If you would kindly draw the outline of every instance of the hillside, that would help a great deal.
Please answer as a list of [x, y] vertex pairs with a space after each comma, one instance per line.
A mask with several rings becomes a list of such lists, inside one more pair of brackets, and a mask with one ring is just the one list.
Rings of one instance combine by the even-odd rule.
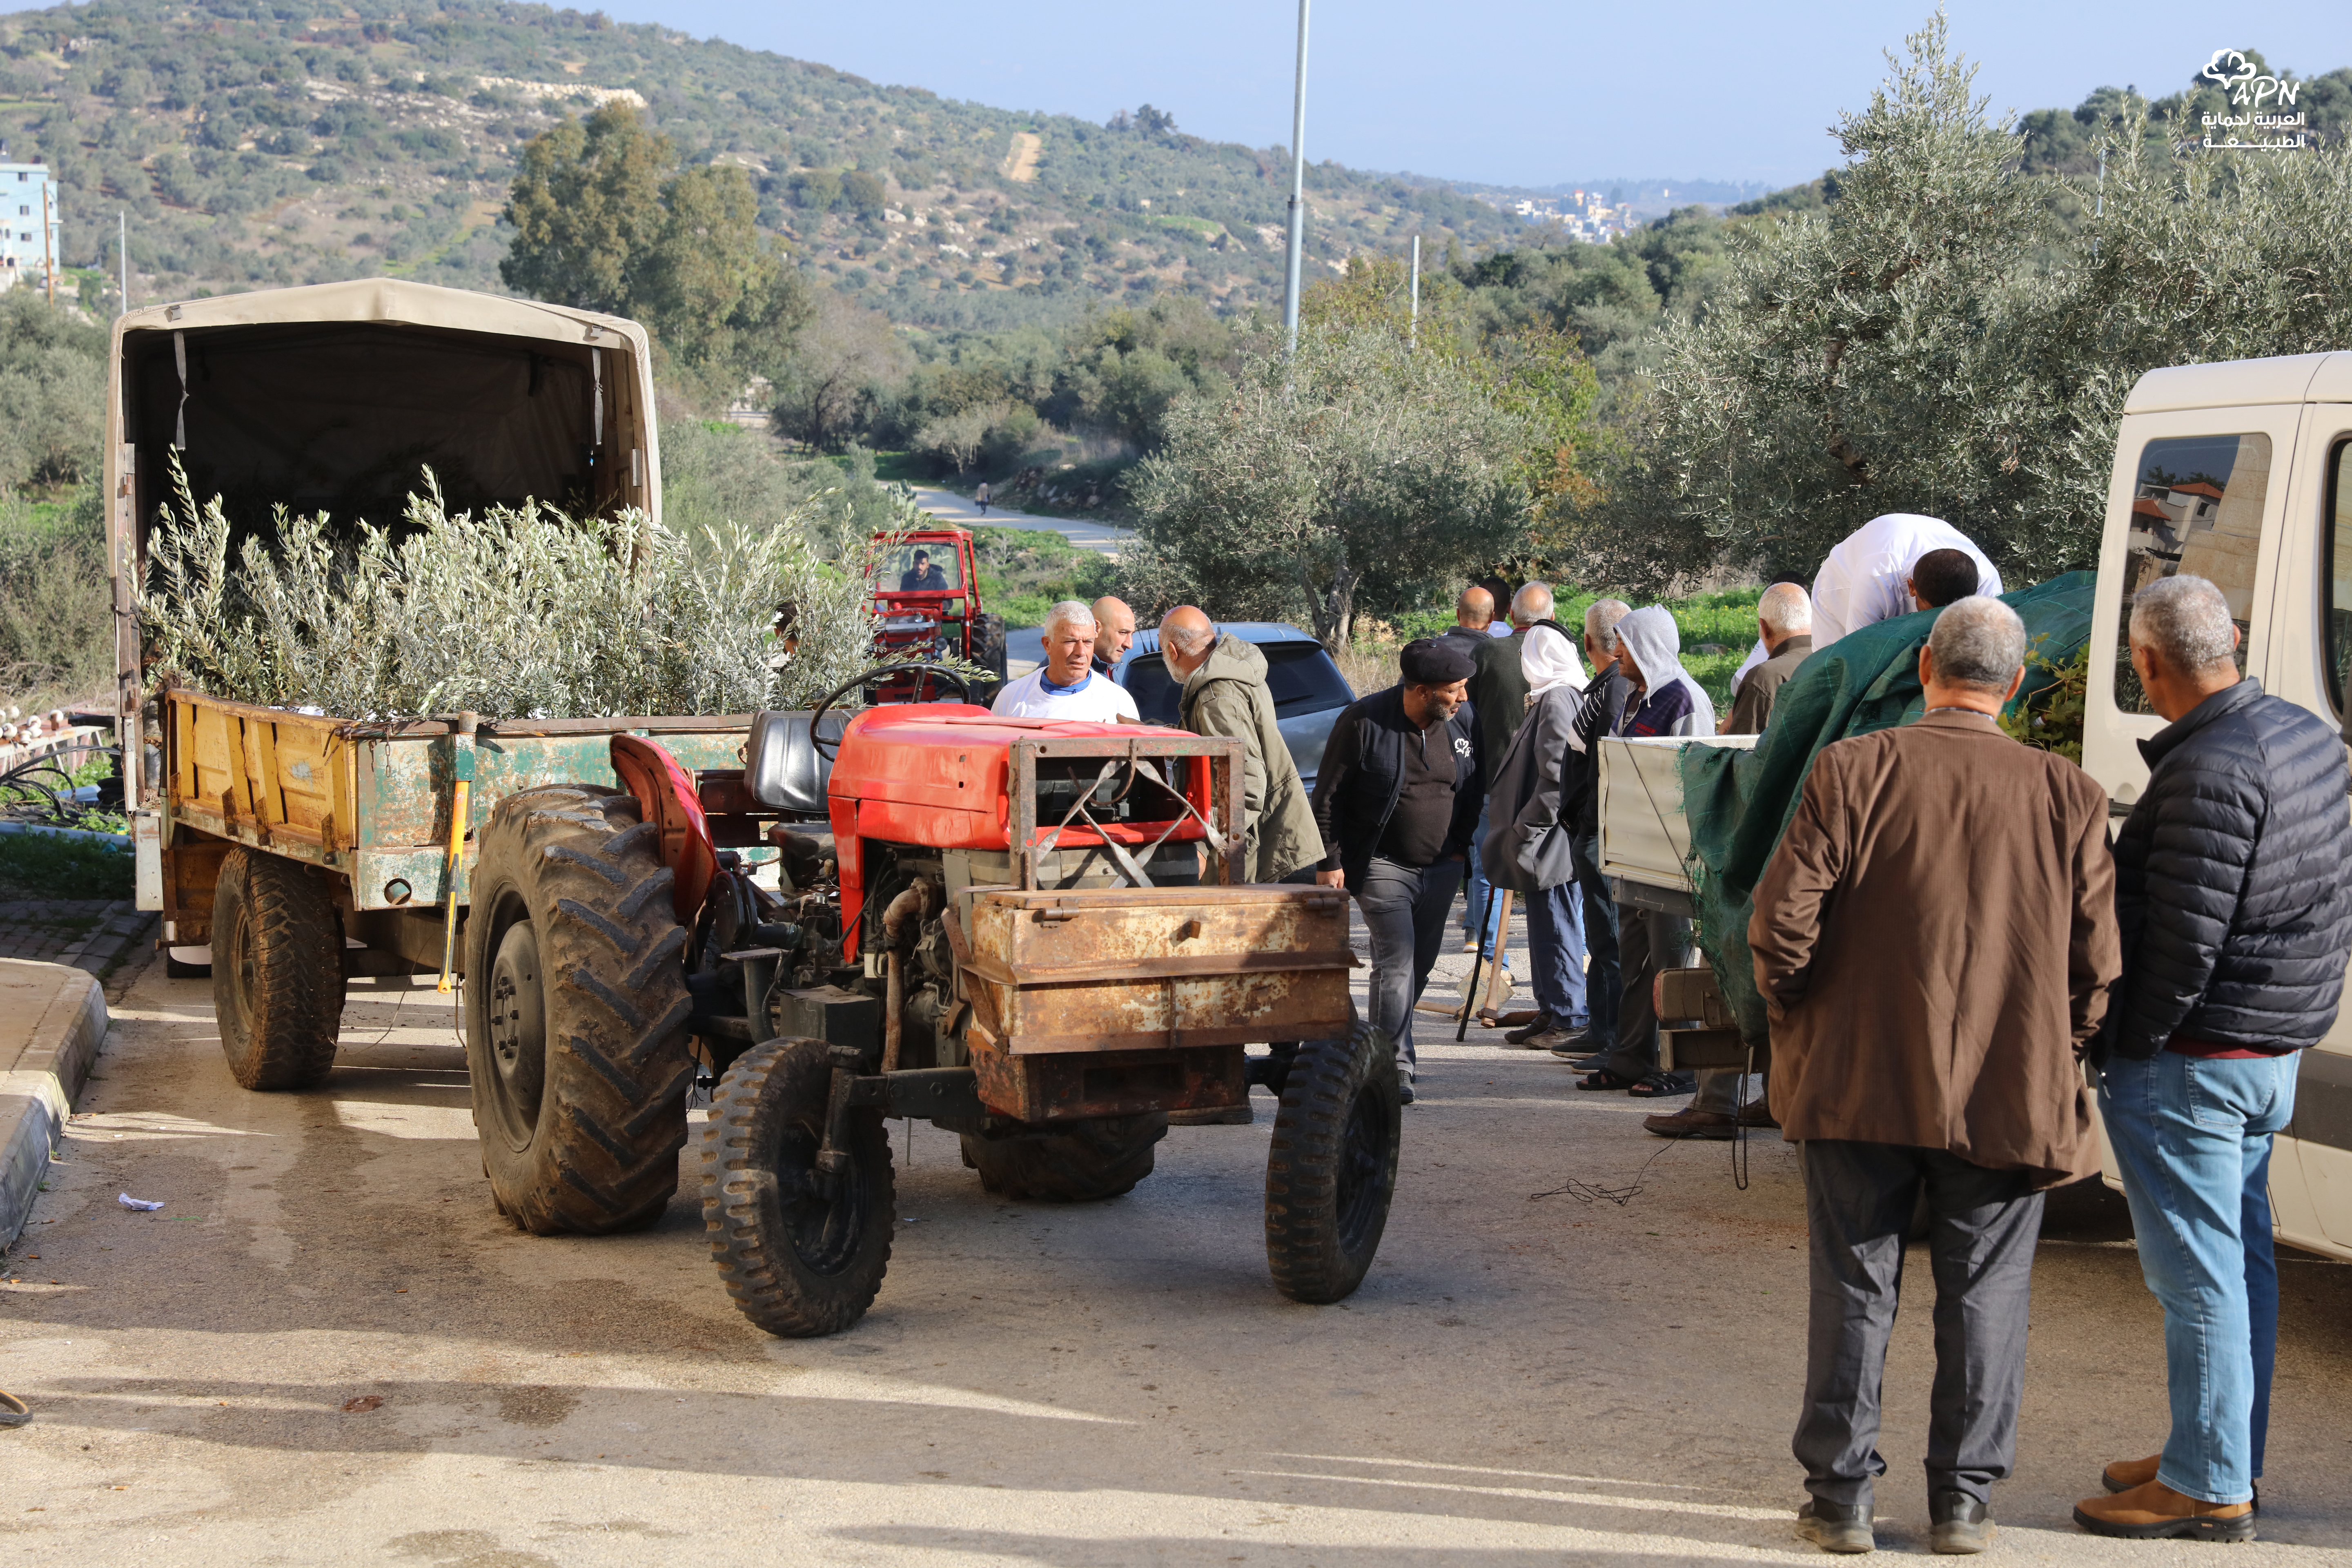
[[[987, 329], [1076, 316], [1087, 300], [1181, 289], [1229, 307], [1279, 300], [1287, 155], [1191, 137], [1150, 106], [1105, 125], [946, 100], [919, 89], [879, 86], [822, 66], [572, 10], [463, 1], [395, 8], [370, 0], [329, 16], [273, 0], [98, 0], [0, 17], [0, 132], [13, 158], [46, 158], [64, 185], [66, 263], [112, 271], [118, 208], [128, 212], [137, 300], [384, 273], [497, 289], [499, 217], [520, 144], [564, 115], [615, 94], [632, 100], [692, 160], [742, 163], [761, 192], [761, 226], [794, 247], [804, 264], [907, 324]], [[1437, 181], [1362, 173], [1327, 163], [1309, 169], [1309, 268], [1337, 268], [1351, 252], [1397, 249], [1415, 231], [1435, 250], [1508, 237], [1517, 224]]]

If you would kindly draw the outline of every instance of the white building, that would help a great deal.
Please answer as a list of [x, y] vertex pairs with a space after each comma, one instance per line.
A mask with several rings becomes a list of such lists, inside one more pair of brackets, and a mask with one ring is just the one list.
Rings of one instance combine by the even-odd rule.
[[46, 268], [56, 260], [60, 238], [61, 212], [59, 195], [54, 177], [45, 164], [6, 162], [5, 149], [0, 147], [0, 291], [24, 282], [45, 280]]

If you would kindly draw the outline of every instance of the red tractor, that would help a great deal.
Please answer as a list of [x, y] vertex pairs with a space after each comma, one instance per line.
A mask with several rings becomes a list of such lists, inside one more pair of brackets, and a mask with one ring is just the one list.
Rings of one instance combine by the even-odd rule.
[[[751, 1321], [781, 1336], [825, 1334], [852, 1325], [877, 1296], [893, 1240], [893, 1182], [887, 1118], [919, 1117], [955, 1132], [985, 1188], [1013, 1197], [1076, 1202], [1120, 1195], [1149, 1173], [1171, 1111], [1246, 1121], [1251, 1081], [1279, 1094], [1263, 1215], [1274, 1284], [1298, 1301], [1334, 1302], [1355, 1290], [1377, 1249], [1394, 1190], [1401, 1117], [1391, 1042], [1353, 1016], [1347, 904], [1336, 889], [1241, 884], [1242, 743], [1150, 726], [1000, 719], [963, 700], [839, 710], [832, 704], [885, 673], [869, 669], [809, 711], [756, 714], [739, 770], [688, 772], [651, 740], [614, 736], [612, 763], [626, 792], [560, 784], [506, 795], [482, 828], [466, 941], [466, 1037], [484, 1163], [500, 1210], [530, 1231], [614, 1230], [652, 1224], [674, 1193], [691, 1085], [711, 1095], [697, 1151], [709, 1244], [730, 1293]], [[763, 843], [781, 849], [778, 887], [757, 886], [733, 851]], [[1268, 1058], [1244, 1054], [1255, 1042], [1300, 1042]], [[961, 687], [957, 671], [932, 666], [927, 678]]]
[[[1005, 632], [1002, 616], [983, 614], [973, 534], [970, 531], [942, 526], [896, 535], [876, 535], [891, 545], [877, 561], [874, 581], [875, 607], [879, 622], [873, 653], [877, 661], [922, 660], [952, 658], [991, 671], [999, 686], [1007, 676]], [[941, 688], [913, 674], [899, 673], [884, 679], [878, 694], [884, 701], [905, 702], [938, 695]], [[985, 702], [993, 691], [974, 694]]]

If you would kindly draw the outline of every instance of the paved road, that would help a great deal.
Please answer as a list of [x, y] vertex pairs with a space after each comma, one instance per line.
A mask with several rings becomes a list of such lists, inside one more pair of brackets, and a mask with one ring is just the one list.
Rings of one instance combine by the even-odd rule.
[[1127, 531], [1087, 520], [1049, 517], [992, 505], [984, 517], [974, 501], [952, 491], [938, 488], [913, 487], [919, 503], [946, 522], [965, 527], [985, 525], [1061, 532], [1074, 543], [1116, 559], [1124, 542], [1132, 536]]
[[[425, 991], [352, 1003], [335, 1074], [318, 1093], [251, 1096], [227, 1079], [205, 986], [148, 971], [129, 993], [55, 1177], [0, 1284], [0, 1383], [37, 1407], [33, 1426], [0, 1435], [0, 1552], [8, 1560], [167, 1565], [341, 1563], [432, 1568], [859, 1563], [1506, 1568], [1820, 1560], [1789, 1533], [1799, 1480], [1787, 1451], [1802, 1356], [1804, 1226], [1793, 1157], [1777, 1142], [1752, 1145], [1748, 1189], [1733, 1186], [1727, 1146], [1655, 1143], [1625, 1098], [1576, 1093], [1561, 1064], [1494, 1044], [1428, 1044], [1422, 1103], [1409, 1110], [1402, 1196], [1371, 1279], [1349, 1303], [1318, 1310], [1283, 1302], [1265, 1279], [1259, 1208], [1269, 1121], [1171, 1132], [1154, 1176], [1124, 1200], [1062, 1209], [985, 1196], [944, 1133], [898, 1130], [902, 1226], [879, 1304], [856, 1331], [821, 1342], [773, 1341], [735, 1314], [706, 1258], [697, 1197], [683, 1192], [653, 1232], [609, 1239], [531, 1238], [509, 1229], [487, 1199], [449, 1012]], [[1998, 1491], [1996, 1563], [2206, 1565], [2210, 1551], [2089, 1541], [2066, 1518], [2106, 1459], [2150, 1451], [2165, 1419], [2159, 1324], [2114, 1200], [2077, 1189], [2056, 1201], [2040, 1259], [2020, 1475]], [[2262, 1543], [2229, 1553], [2231, 1565], [2352, 1563], [2352, 1268], [2290, 1255]], [[1928, 1318], [1923, 1302], [1901, 1320], [1890, 1369], [1881, 1542], [1921, 1553]], [[1634, 1192], [1623, 1205], [1542, 1194], [1574, 1180]], [[117, 1193], [165, 1201], [160, 1214], [126, 1212]]]

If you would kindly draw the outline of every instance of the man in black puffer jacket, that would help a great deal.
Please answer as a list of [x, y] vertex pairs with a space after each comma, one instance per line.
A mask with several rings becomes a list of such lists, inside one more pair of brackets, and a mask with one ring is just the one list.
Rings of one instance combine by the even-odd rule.
[[2266, 1425], [2278, 1303], [2267, 1182], [2273, 1136], [2293, 1119], [2300, 1051], [2326, 1036], [2336, 1018], [2352, 944], [2352, 822], [2344, 746], [2330, 726], [2237, 674], [2237, 631], [2222, 592], [2205, 579], [2179, 575], [2141, 588], [2131, 605], [2131, 661], [2166, 730], [2140, 743], [2151, 777], [2114, 846], [2124, 968], [2095, 1058], [2101, 1065], [2100, 1106], [2133, 1215], [2145, 1280], [2164, 1306], [2172, 1427], [2160, 1455], [2106, 1467], [2108, 1492], [2077, 1505], [2075, 1520], [2095, 1533], [2137, 1538], [2252, 1539]]

